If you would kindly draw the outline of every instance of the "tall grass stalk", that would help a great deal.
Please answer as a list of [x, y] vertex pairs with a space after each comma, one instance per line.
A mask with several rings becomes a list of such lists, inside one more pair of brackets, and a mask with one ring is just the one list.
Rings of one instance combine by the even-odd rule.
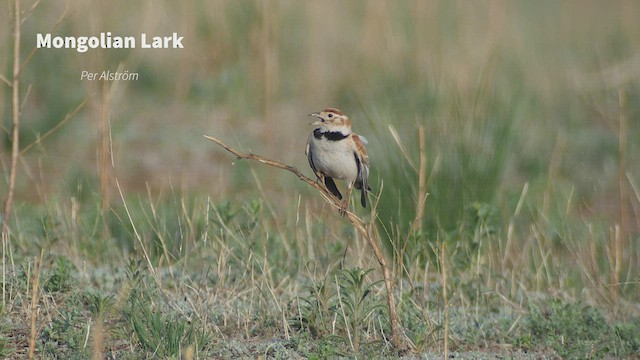
[[621, 88], [618, 93], [619, 116], [618, 151], [618, 176], [620, 203], [619, 226], [616, 224], [615, 239], [615, 245], [613, 250], [614, 277], [611, 284], [612, 298], [612, 303], [617, 304], [618, 300], [617, 298], [620, 287], [620, 277], [625, 259], [622, 253], [631, 253], [631, 243], [629, 240], [629, 223], [630, 215], [628, 205], [630, 198], [626, 173], [628, 172], [627, 161], [627, 131], [626, 94], [625, 89]]
[[38, 257], [34, 257], [33, 268], [32, 290], [31, 293], [31, 326], [30, 333], [29, 350], [28, 355], [29, 359], [34, 359], [36, 347], [37, 325], [39, 296], [39, 285], [40, 275], [41, 259], [38, 259]]
[[3, 234], [9, 234], [10, 230], [9, 223], [11, 218], [17, 173], [17, 166], [19, 154], [20, 126], [20, 89], [21, 61], [20, 52], [22, 19], [21, 18], [20, 0], [15, 0], [14, 5], [13, 64], [13, 69], [11, 85], [12, 91], [12, 126], [11, 139], [12, 143], [11, 152], [11, 161], [9, 171], [9, 179], [8, 188], [4, 205], [4, 212], [2, 221], [3, 225], [2, 230]]
[[444, 317], [444, 329], [443, 344], [444, 358], [447, 359], [449, 358], [449, 306], [447, 286], [448, 285], [447, 276], [446, 248], [446, 243], [441, 243], [441, 250], [440, 259], [442, 282], [443, 305]]
[[110, 86], [108, 81], [104, 80], [101, 89], [101, 107], [100, 116], [98, 122], [98, 140], [97, 144], [98, 164], [98, 171], [100, 179], [101, 208], [103, 211], [109, 208], [110, 202], [110, 197], [109, 188], [111, 183], [109, 174], [112, 167], [109, 163], [109, 159], [112, 158], [109, 151], [110, 137], [110, 127], [109, 123], [110, 109], [110, 101], [109, 90]]
[[2, 242], [2, 305], [4, 309], [6, 306], [6, 291], [7, 279], [6, 274], [7, 276], [6, 262], [7, 250], [8, 234], [4, 232], [0, 234]]

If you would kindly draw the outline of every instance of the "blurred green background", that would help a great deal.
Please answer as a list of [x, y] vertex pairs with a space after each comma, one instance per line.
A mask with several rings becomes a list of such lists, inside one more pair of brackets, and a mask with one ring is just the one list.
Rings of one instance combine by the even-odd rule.
[[[277, 208], [292, 208], [301, 192], [305, 201], [321, 204], [321, 200], [293, 177], [256, 166], [233, 165], [230, 156], [201, 137], [212, 134], [241, 150], [252, 151], [308, 171], [303, 149], [310, 129], [306, 114], [330, 106], [340, 108], [352, 118], [355, 131], [369, 138], [374, 193], [384, 187], [379, 203], [380, 219], [390, 237], [407, 231], [417, 209], [419, 164], [418, 129], [424, 128], [427, 202], [419, 236], [444, 237], [486, 220], [505, 232], [521, 198], [524, 206], [515, 229], [526, 236], [529, 224], [543, 222], [562, 227], [571, 222], [609, 226], [622, 223], [629, 240], [638, 239], [639, 130], [640, 24], [637, 20], [640, 5], [634, 1], [504, 1], [470, 2], [461, 1], [329, 2], [274, 1], [100, 2], [71, 1], [42, 3], [32, 10], [24, 6], [21, 148], [31, 145], [21, 156], [17, 203], [41, 204], [52, 198], [104, 199], [117, 201], [113, 179], [118, 178], [126, 194], [159, 193], [171, 189], [210, 196], [216, 200], [244, 201], [263, 194]], [[37, 32], [63, 36], [95, 35], [109, 31], [115, 36], [168, 35], [177, 31], [184, 39], [185, 49], [90, 50], [81, 54], [72, 49], [34, 49]], [[10, 88], [2, 85], [1, 91], [3, 179], [7, 179], [10, 144]], [[119, 70], [139, 73], [139, 81], [106, 83], [79, 80], [81, 71]], [[100, 162], [100, 126], [107, 104], [114, 169]], [[0, 68], [7, 79], [11, 69], [11, 31], [0, 33]], [[3, 24], [11, 24], [10, 10], [0, 12]], [[105, 171], [105, 188], [100, 191], [101, 171]], [[37, 140], [56, 126], [60, 126], [43, 140]], [[620, 132], [621, 118], [627, 129]], [[627, 148], [618, 146], [624, 137]], [[85, 100], [78, 111], [65, 120]]]

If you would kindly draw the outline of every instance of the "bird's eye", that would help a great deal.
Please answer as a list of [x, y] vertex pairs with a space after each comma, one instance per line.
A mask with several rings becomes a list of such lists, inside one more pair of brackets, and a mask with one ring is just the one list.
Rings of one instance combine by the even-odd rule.
[[329, 113], [331, 114], [328, 114], [328, 117], [331, 118], [333, 117], [333, 114]]

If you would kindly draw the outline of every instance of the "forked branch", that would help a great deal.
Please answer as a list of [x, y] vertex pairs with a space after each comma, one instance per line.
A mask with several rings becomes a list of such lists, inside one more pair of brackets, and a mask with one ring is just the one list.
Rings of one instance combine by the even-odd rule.
[[[361, 235], [366, 239], [372, 250], [380, 266], [383, 276], [387, 293], [387, 301], [391, 334], [390, 335], [390, 341], [394, 348], [399, 349], [401, 345], [398, 318], [396, 311], [394, 293], [394, 285], [391, 279], [390, 271], [383, 253], [378, 244], [378, 240], [373, 234], [371, 227], [367, 227], [364, 221], [358, 217], [351, 211], [347, 209], [345, 216]], [[301, 180], [318, 190], [329, 203], [340, 210], [342, 204], [338, 199], [332, 196], [324, 186], [305, 175], [296, 168], [252, 153], [242, 153], [232, 148], [216, 138], [204, 135], [204, 137], [214, 142], [240, 159], [254, 160], [269, 166], [288, 171], [295, 175]]]

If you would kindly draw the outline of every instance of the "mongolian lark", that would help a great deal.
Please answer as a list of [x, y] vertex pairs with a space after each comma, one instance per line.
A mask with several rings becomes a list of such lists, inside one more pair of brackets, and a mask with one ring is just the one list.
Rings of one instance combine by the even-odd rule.
[[329, 191], [340, 200], [343, 198], [333, 179], [345, 180], [347, 191], [345, 200], [339, 212], [344, 215], [349, 204], [350, 195], [353, 188], [361, 189], [361, 205], [366, 208], [366, 192], [371, 190], [368, 184], [369, 168], [369, 162], [367, 152], [364, 146], [366, 142], [365, 138], [352, 132], [350, 119], [340, 110], [333, 108], [328, 108], [322, 111], [309, 114], [319, 119], [311, 124], [317, 126], [309, 137], [305, 153], [308, 158], [309, 163], [319, 182], [324, 183]]

